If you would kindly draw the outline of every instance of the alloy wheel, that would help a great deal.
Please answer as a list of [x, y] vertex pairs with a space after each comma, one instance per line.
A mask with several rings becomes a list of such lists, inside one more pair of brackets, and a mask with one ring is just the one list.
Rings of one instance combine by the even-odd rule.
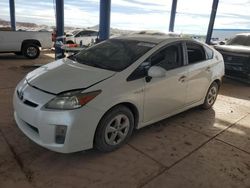
[[116, 116], [110, 121], [105, 130], [105, 140], [107, 144], [112, 145], [117, 145], [123, 141], [126, 137], [129, 131], [130, 126], [130, 122], [128, 117], [127, 116], [123, 114], [120, 114]]
[[217, 88], [218, 87], [214, 86], [212, 87], [211, 87], [208, 93], [207, 99], [207, 103], [210, 105], [211, 105], [215, 102], [217, 95]]
[[27, 55], [31, 57], [32, 57], [36, 56], [37, 52], [37, 49], [35, 47], [31, 46], [27, 48]]

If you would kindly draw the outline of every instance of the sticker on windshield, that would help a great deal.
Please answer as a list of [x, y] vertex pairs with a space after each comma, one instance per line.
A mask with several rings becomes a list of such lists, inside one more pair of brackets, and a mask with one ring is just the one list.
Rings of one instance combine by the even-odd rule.
[[155, 44], [151, 43], [144, 42], [140, 42], [139, 44], [138, 42], [138, 46], [140, 46], [151, 47], [151, 48], [155, 46]]

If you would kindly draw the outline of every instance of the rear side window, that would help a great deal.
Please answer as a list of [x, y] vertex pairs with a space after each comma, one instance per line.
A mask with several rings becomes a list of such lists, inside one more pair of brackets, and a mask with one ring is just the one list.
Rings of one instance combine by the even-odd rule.
[[187, 44], [186, 42], [188, 56], [188, 60], [189, 64], [197, 63], [198, 62], [205, 61], [207, 59], [206, 56], [203, 46], [200, 45], [195, 43], [188, 42]]

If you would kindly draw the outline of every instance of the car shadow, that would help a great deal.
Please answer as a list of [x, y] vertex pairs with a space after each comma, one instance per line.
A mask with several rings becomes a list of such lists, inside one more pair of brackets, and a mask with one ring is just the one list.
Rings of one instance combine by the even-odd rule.
[[[167, 128], [171, 126], [178, 126], [191, 127], [197, 125], [195, 124], [199, 124], [199, 126], [205, 126], [208, 128], [213, 126], [215, 122], [215, 112], [213, 108], [206, 110], [205, 110], [200, 107], [195, 107], [188, 110], [170, 117], [164, 119], [160, 121], [147, 126], [135, 131], [134, 136], [136, 137], [137, 134], [144, 134], [144, 133], [153, 131], [154, 132], [160, 132]], [[207, 124], [202, 124], [203, 120]], [[192, 121], [194, 117], [195, 121]]]
[[223, 78], [223, 82], [220, 91], [220, 95], [222, 95], [235, 98], [246, 100], [250, 100], [250, 84], [239, 82], [229, 78]]
[[0, 60], [13, 60], [18, 59], [16, 60], [21, 59], [26, 59], [29, 60], [27, 58], [21, 55], [16, 55], [13, 53], [7, 53], [1, 54], [0, 52]]

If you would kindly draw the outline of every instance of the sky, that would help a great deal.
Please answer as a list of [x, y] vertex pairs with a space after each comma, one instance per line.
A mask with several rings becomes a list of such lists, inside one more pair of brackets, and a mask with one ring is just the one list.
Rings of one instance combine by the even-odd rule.
[[[158, 30], [164, 32], [168, 32], [172, 0], [112, 0], [111, 11], [111, 27], [116, 28], [130, 30]], [[206, 34], [213, 0], [178, 0], [177, 11], [175, 23], [175, 32], [182, 33]], [[219, 4], [214, 28], [221, 29], [250, 29], [250, 0], [220, 0]], [[90, 27], [99, 24], [99, 0], [64, 0], [65, 26], [82, 27]], [[25, 22], [30, 22], [38, 24], [55, 25], [55, 21], [54, 0], [15, 0], [16, 7], [16, 21]], [[0, 0], [0, 18], [6, 20], [10, 20], [9, 15], [9, 0]]]

